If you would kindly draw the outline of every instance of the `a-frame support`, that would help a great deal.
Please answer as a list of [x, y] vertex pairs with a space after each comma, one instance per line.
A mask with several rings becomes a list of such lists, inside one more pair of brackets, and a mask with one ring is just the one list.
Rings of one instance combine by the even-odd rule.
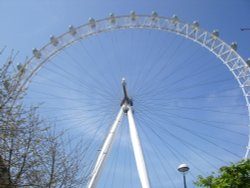
[[134, 119], [132, 105], [133, 107], [133, 102], [131, 98], [129, 98], [127, 90], [126, 85], [125, 79], [122, 79], [122, 85], [123, 89], [124, 97], [121, 103], [121, 107], [119, 112], [105, 140], [101, 150], [98, 157], [94, 168], [90, 177], [90, 179], [88, 183], [87, 188], [95, 188], [99, 177], [103, 168], [106, 158], [111, 147], [119, 125], [122, 119], [124, 114], [127, 114], [129, 126], [131, 140], [133, 148], [136, 163], [137, 169], [141, 184], [142, 188], [150, 188], [150, 183], [146, 166], [142, 149], [139, 137]]

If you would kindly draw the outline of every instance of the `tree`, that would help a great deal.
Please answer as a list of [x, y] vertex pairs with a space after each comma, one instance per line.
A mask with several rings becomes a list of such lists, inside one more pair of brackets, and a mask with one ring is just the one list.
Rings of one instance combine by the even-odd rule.
[[248, 158], [247, 160], [243, 160], [239, 162], [235, 163], [233, 163], [229, 166], [224, 166], [219, 169], [218, 174], [213, 173], [213, 174], [207, 177], [198, 176], [198, 180], [194, 184], [200, 187], [219, 188], [249, 188], [250, 186], [250, 161]]
[[58, 133], [49, 122], [45, 122], [38, 114], [37, 109], [39, 108], [32, 106], [25, 106], [23, 103], [23, 98], [26, 90], [22, 86], [22, 82], [24, 81], [26, 74], [25, 66], [22, 65], [14, 66], [14, 52], [7, 59], [7, 60], [0, 69], [0, 188], [29, 187], [44, 187], [48, 188], [61, 187], [78, 187], [85, 183], [86, 177], [80, 174], [80, 167], [84, 165], [81, 164], [81, 155], [84, 149], [76, 144], [76, 151], [72, 152], [68, 150], [63, 142], [64, 133], [60, 132]]

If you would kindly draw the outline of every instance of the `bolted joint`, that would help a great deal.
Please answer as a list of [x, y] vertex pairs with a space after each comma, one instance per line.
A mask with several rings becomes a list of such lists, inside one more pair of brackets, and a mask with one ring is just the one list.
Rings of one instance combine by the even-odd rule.
[[120, 106], [125, 105], [125, 106], [130, 105], [128, 106], [133, 106], [133, 99], [129, 98], [126, 98], [126, 97], [122, 99]]
[[125, 114], [127, 114], [130, 109], [134, 115], [134, 108], [133, 110], [132, 106], [128, 105], [124, 105], [122, 109]]
[[123, 106], [123, 111], [126, 115], [129, 110], [129, 107], [126, 105]]

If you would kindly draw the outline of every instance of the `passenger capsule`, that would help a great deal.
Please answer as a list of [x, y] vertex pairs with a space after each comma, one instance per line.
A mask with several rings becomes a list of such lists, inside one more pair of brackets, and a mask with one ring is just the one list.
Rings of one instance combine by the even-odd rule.
[[74, 36], [74, 34], [75, 36], [77, 32], [75, 27], [71, 25], [69, 27], [69, 33]]
[[236, 42], [232, 42], [230, 46], [231, 46], [232, 49], [236, 51], [237, 49], [237, 43]]
[[131, 20], [134, 21], [136, 20], [136, 15], [135, 11], [131, 11], [130, 14]]
[[95, 28], [96, 26], [96, 22], [94, 18], [89, 18], [89, 24], [91, 28]]
[[41, 57], [41, 52], [35, 48], [32, 50], [34, 56], [38, 59], [42, 58]]
[[50, 41], [52, 45], [57, 46], [59, 42], [58, 41], [58, 40], [55, 36], [51, 35], [50, 37]]
[[250, 66], [250, 59], [249, 57], [246, 61], [246, 62], [249, 68]]
[[217, 30], [213, 30], [212, 34], [215, 38], [219, 37], [219, 31]]
[[179, 18], [175, 15], [173, 15], [171, 19], [171, 20], [173, 24], [177, 24], [179, 22]]
[[112, 12], [110, 15], [110, 21], [113, 25], [116, 21], [116, 19], [114, 14]]
[[192, 23], [192, 24], [193, 29], [198, 29], [200, 25], [199, 22], [195, 21]]

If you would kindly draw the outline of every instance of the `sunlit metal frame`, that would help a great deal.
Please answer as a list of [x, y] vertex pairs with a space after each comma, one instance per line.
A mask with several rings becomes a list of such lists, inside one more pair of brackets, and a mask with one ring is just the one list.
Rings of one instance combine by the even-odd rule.
[[[22, 87], [26, 87], [31, 80], [31, 79], [39, 70], [51, 58], [63, 49], [71, 45], [76, 42], [100, 33], [123, 29], [131, 29], [135, 28], [160, 30], [166, 32], [171, 32], [189, 39], [197, 43], [206, 48], [219, 58], [224, 65], [228, 68], [238, 82], [245, 98], [248, 111], [248, 115], [250, 118], [250, 107], [249, 103], [250, 93], [250, 75], [249, 62], [244, 61], [242, 57], [236, 52], [237, 48], [236, 43], [228, 44], [219, 38], [219, 34], [218, 31], [209, 32], [199, 27], [199, 23], [195, 21], [191, 24], [180, 21], [177, 16], [169, 17], [160, 17], [155, 11], [150, 15], [138, 15], [132, 12], [128, 15], [124, 16], [116, 16], [112, 13], [108, 18], [97, 20], [90, 18], [88, 23], [78, 27], [70, 26], [68, 31], [58, 37], [52, 36], [50, 38], [50, 42], [40, 49], [33, 49], [33, 56], [24, 65], [27, 77], [22, 84]], [[248, 158], [250, 146], [250, 139], [249, 139], [244, 159]]]

